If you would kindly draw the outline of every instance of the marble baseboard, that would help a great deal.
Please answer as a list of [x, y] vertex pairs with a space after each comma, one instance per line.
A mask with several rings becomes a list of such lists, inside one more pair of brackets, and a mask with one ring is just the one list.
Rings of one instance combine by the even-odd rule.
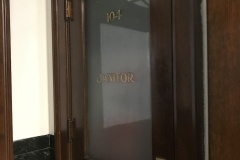
[[40, 136], [26, 139], [15, 141], [14, 142], [14, 160], [54, 160], [54, 136], [52, 135], [43, 135], [45, 136]]

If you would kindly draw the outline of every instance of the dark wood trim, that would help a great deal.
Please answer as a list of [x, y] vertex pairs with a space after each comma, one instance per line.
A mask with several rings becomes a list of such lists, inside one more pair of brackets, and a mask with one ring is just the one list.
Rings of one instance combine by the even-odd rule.
[[65, 28], [64, 5], [65, 5], [63, 0], [52, 0], [52, 23], [53, 55], [53, 70], [54, 92], [54, 114], [55, 134], [54, 132], [55, 138], [55, 156], [56, 160], [68, 160], [68, 141], [67, 122], [68, 118], [67, 111], [67, 105], [68, 101], [67, 99], [68, 95], [67, 88], [67, 64], [66, 45]]
[[209, 143], [210, 151], [209, 156], [211, 160], [227, 159], [232, 160], [237, 160], [240, 156], [239, 148], [240, 142], [240, 70], [240, 55], [239, 51], [240, 43], [240, 0], [223, 0], [219, 1], [215, 0], [207, 0], [208, 8], [207, 6], [208, 18], [208, 79], [209, 111]]
[[174, 90], [175, 126], [175, 160], [204, 160], [204, 127], [203, 114], [204, 110], [203, 95], [203, 37], [202, 32], [201, 9], [201, 0], [185, 0], [181, 1], [177, 0], [173, 0], [173, 48]]
[[[67, 160], [84, 159], [84, 128], [84, 120], [83, 116], [84, 108], [85, 85], [83, 77], [84, 73], [84, 38], [83, 30], [84, 26], [83, 21], [83, 1], [73, 1], [73, 19], [71, 22], [70, 20], [66, 21], [65, 16], [64, 5], [65, 5], [63, 0], [52, 0], [53, 44], [53, 60], [54, 76], [54, 80], [55, 122], [55, 155], [56, 160]], [[73, 140], [70, 142], [68, 138], [67, 121], [70, 119], [75, 120], [73, 125], [74, 131]], [[77, 31], [72, 33], [72, 30]]]
[[73, 0], [73, 19], [70, 24], [70, 30], [71, 52], [72, 56], [71, 61], [72, 83], [72, 117], [75, 121], [74, 128], [73, 147], [72, 150], [73, 160], [81, 159], [82, 160], [84, 159], [85, 153], [86, 147], [85, 149], [84, 143], [86, 139], [85, 135], [86, 121], [86, 116], [85, 112], [86, 100], [85, 98], [87, 93], [86, 92], [87, 85], [86, 84], [86, 67], [85, 44], [85, 23], [84, 0]]
[[172, 41], [172, 4], [171, 0], [152, 0], [150, 5], [151, 9], [151, 34], [151, 74], [152, 94], [151, 92], [152, 100], [152, 106], [153, 144], [153, 158], [159, 157], [160, 158], [170, 160], [174, 160], [175, 155], [174, 134], [174, 115], [173, 92], [173, 68]]
[[9, 4], [9, 0], [1, 0], [1, 4], [0, 5], [1, 9], [1, 13], [0, 20], [1, 21], [0, 28], [0, 36], [1, 34], [0, 46], [1, 50], [0, 51], [0, 101], [0, 159], [5, 160], [12, 160], [13, 158], [13, 147], [12, 126], [12, 101], [11, 96], [12, 98], [11, 91], [11, 62], [10, 41], [10, 21]]
[[197, 160], [203, 160], [207, 157], [205, 155], [206, 153], [205, 148], [207, 144], [204, 144], [208, 141], [205, 141], [206, 137], [205, 132], [205, 125], [207, 125], [207, 122], [205, 122], [205, 112], [206, 106], [205, 102], [206, 86], [204, 86], [205, 77], [203, 76], [208, 72], [204, 70], [204, 64], [208, 62], [204, 62], [204, 44], [206, 39], [204, 39], [204, 28], [206, 24], [204, 24], [204, 18], [203, 14], [205, 14], [206, 13], [202, 13], [206, 11], [203, 4], [203, 0], [194, 0], [194, 13], [193, 11], [194, 17], [194, 52], [195, 52], [194, 59], [194, 70], [195, 92], [195, 113], [193, 113], [195, 116], [194, 123], [195, 121], [195, 126], [193, 126], [195, 130], [195, 135], [196, 133], [195, 140], [196, 144], [195, 147], [197, 147], [197, 152], [195, 156], [197, 157]]

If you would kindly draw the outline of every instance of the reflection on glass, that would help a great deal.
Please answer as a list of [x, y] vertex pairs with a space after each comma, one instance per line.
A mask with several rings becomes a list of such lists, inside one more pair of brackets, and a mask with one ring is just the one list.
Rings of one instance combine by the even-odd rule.
[[[86, 1], [87, 13], [87, 47], [88, 69], [88, 122], [89, 142], [88, 151], [90, 156], [97, 159], [106, 160], [152, 160], [151, 113], [150, 87], [149, 30], [149, 14], [148, 1], [118, 0], [113, 1], [109, 0], [90, 0]], [[121, 10], [122, 14], [121, 18], [108, 23], [106, 15], [110, 12], [118, 11]]]
[[148, 50], [149, 42], [149, 38], [148, 33], [141, 32], [125, 28], [106, 24], [100, 24], [101, 42], [101, 59], [102, 65], [101, 67], [102, 73], [122, 73], [129, 72], [134, 73], [134, 83], [128, 83], [124, 84], [120, 83], [115, 83], [111, 84], [107, 83], [102, 84], [103, 112], [104, 124], [104, 128], [122, 124], [131, 123], [143, 120], [150, 119], [151, 115], [150, 108], [145, 106], [150, 106], [150, 92], [149, 88], [150, 84], [149, 65], [149, 54]]

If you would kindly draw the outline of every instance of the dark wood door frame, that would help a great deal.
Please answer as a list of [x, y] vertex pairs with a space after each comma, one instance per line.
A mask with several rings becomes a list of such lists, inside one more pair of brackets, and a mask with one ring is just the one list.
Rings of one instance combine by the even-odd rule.
[[[200, 160], [204, 159], [204, 138], [203, 113], [204, 109], [203, 98], [203, 42], [201, 10], [201, 0], [186, 0], [182, 1], [174, 0], [150, 0], [151, 12], [151, 47], [152, 57], [151, 61], [152, 75], [152, 80], [153, 90], [152, 88], [153, 124], [153, 141], [154, 151], [154, 157], [160, 157], [172, 160], [174, 159], [193, 160]], [[83, 1], [73, 1], [74, 7], [74, 19], [71, 28], [78, 28], [79, 32], [75, 32], [73, 36], [80, 46], [75, 45], [72, 40], [71, 45], [73, 45], [83, 52], [77, 54], [84, 54], [84, 44], [81, 48], [81, 43], [84, 43], [84, 24], [83, 20], [84, 12], [84, 8]], [[64, 58], [64, 53], [66, 41], [63, 37], [64, 33], [64, 27], [65, 23], [62, 16], [63, 1], [54, 0], [56, 15], [54, 24], [58, 27], [55, 31], [56, 41], [57, 39], [59, 53], [55, 52], [57, 57]], [[83, 159], [84, 147], [84, 118], [79, 120], [79, 133], [83, 138], [78, 140], [82, 152], [79, 152], [77, 156]], [[80, 64], [71, 65], [73, 73], [76, 68], [84, 69], [84, 58], [78, 57]], [[80, 101], [79, 106], [78, 113], [84, 117], [84, 101]], [[58, 75], [66, 76], [64, 67], [60, 65]], [[65, 62], [60, 59], [55, 59], [58, 64]], [[84, 77], [84, 71], [79, 72], [80, 77]], [[61, 92], [62, 97], [67, 97], [66, 92]], [[79, 89], [84, 90], [85, 87], [80, 84]], [[65, 82], [60, 88], [65, 89]], [[64, 131], [59, 131], [59, 133], [64, 133]], [[60, 139], [67, 135], [62, 135]], [[78, 96], [84, 98], [83, 95]], [[63, 146], [62, 149], [67, 150]], [[60, 148], [59, 153], [62, 153]]]
[[[201, 0], [151, 0], [151, 51], [153, 55], [151, 62], [152, 69], [152, 83], [155, 88], [152, 93], [152, 102], [155, 106], [153, 112], [153, 119], [159, 119], [153, 125], [155, 129], [153, 135], [154, 157], [161, 157], [170, 160], [202, 160], [204, 155], [203, 130], [203, 100], [202, 45], [201, 3]], [[69, 155], [66, 151], [70, 148], [68, 147], [67, 116], [67, 109], [63, 109], [69, 102], [69, 98], [74, 101], [85, 96], [84, 92], [79, 93], [79, 97], [69, 96], [69, 92], [78, 92], [72, 88], [77, 86], [81, 89], [83, 89], [79, 82], [74, 82], [69, 79], [69, 75], [78, 73], [81, 69], [80, 75], [84, 75], [83, 66], [75, 70], [78, 67], [77, 62], [83, 63], [84, 58], [78, 55], [72, 57], [70, 62], [65, 50], [68, 43], [66, 39], [66, 25], [64, 17], [64, 0], [52, 0], [53, 32], [54, 86], [55, 108], [55, 120], [56, 160], [64, 160], [73, 158], [73, 160], [79, 157], [83, 159], [84, 153], [84, 123], [83, 119], [84, 111], [84, 101], [81, 101], [79, 108], [76, 113], [81, 115], [75, 131], [79, 134], [76, 145], [80, 145], [78, 153]], [[12, 125], [11, 102], [11, 81], [10, 46], [9, 7], [9, 0], [1, 0], [1, 28], [0, 32], [1, 38], [0, 67], [1, 79], [0, 83], [1, 87], [0, 101], [0, 143], [1, 159], [12, 160]], [[83, 8], [83, 1], [73, 1], [75, 21], [71, 27], [76, 28], [80, 27], [80, 31], [84, 30], [82, 18], [84, 14], [79, 8]], [[84, 43], [82, 34], [78, 33], [77, 37], [74, 38], [79, 44]], [[82, 82], [81, 77], [75, 77]], [[72, 68], [70, 73], [68, 67]], [[85, 48], [78, 48], [83, 51]], [[68, 85], [72, 84], [76, 86]]]
[[12, 106], [11, 101], [12, 103], [11, 88], [11, 64], [10, 43], [10, 21], [9, 4], [9, 0], [1, 0], [0, 3], [0, 9], [1, 7], [0, 16], [0, 35], [1, 39], [0, 40], [0, 159], [5, 160], [12, 160], [13, 158], [13, 146], [12, 141], [13, 143], [12, 130]]
[[208, 16], [208, 39], [210, 43], [208, 45], [208, 60], [209, 62], [208, 69], [209, 107], [209, 142], [210, 152], [209, 156], [211, 160], [224, 159], [239, 159], [240, 155], [239, 149], [240, 141], [240, 107], [240, 83], [240, 56], [239, 52], [240, 40], [240, 9], [239, 11], [240, 4], [240, 0], [225, 0], [221, 1], [213, 0], [207, 0], [209, 13]]
[[164, 159], [172, 160], [175, 159], [174, 130], [174, 117], [173, 78], [173, 69], [172, 30], [172, 2], [168, 0], [152, 0], [150, 4], [150, 18], [151, 28], [150, 34], [151, 66], [151, 77], [152, 91], [151, 95], [152, 99], [152, 108], [153, 142], [153, 156], [154, 158], [158, 157]]
[[201, 9], [202, 0], [173, 0], [173, 69], [174, 83], [173, 81], [174, 89], [174, 110], [175, 116], [174, 120], [175, 124], [175, 160], [204, 160], [204, 103], [203, 68], [203, 29]]

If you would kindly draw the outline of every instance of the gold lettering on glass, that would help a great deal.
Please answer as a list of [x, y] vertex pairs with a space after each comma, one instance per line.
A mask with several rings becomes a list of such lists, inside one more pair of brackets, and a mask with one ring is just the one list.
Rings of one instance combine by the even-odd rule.
[[107, 22], [113, 22], [113, 21], [122, 19], [122, 11], [120, 10], [116, 11], [112, 11], [107, 13]]
[[134, 79], [134, 74], [132, 73], [128, 73], [128, 82], [130, 82], [134, 83], [136, 81], [132, 80]]
[[97, 79], [97, 83], [135, 83], [135, 77], [134, 73], [130, 72], [124, 72], [120, 73], [101, 73]]
[[122, 73], [121, 76], [121, 82], [122, 82], [126, 83], [127, 81], [127, 74], [126, 73]]

